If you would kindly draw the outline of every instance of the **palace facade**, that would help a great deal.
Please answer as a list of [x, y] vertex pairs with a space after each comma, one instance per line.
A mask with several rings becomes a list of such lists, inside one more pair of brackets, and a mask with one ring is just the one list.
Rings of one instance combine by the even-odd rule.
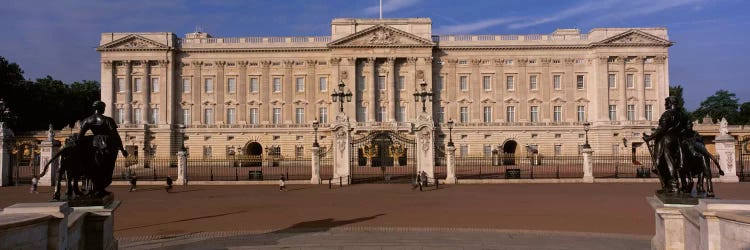
[[103, 33], [97, 50], [101, 53], [101, 98], [107, 105], [107, 114], [120, 123], [119, 131], [128, 150], [143, 155], [174, 155], [184, 144], [191, 157], [262, 154], [273, 148], [288, 156], [309, 156], [314, 137], [312, 122], [319, 120], [318, 140], [322, 147], [330, 148], [333, 141], [329, 126], [339, 112], [340, 103], [333, 101], [331, 94], [339, 91], [339, 83], [352, 94], [351, 102], [343, 102], [343, 111], [349, 118], [354, 135], [363, 135], [373, 131], [388, 130], [406, 134], [413, 133], [413, 125], [424, 106], [412, 96], [417, 91], [433, 92], [433, 97], [424, 104], [435, 125], [435, 139], [438, 149], [448, 141], [447, 120], [453, 119], [452, 137], [459, 155], [484, 155], [493, 152], [524, 153], [533, 148], [543, 155], [576, 154], [585, 140], [584, 123], [590, 122], [589, 140], [595, 152], [607, 154], [625, 152], [625, 142], [640, 141], [640, 134], [655, 126], [663, 107], [669, 84], [668, 49], [672, 44], [665, 28], [595, 28], [584, 34], [576, 29], [558, 29], [549, 34], [511, 35], [433, 35], [430, 18], [380, 19], [337, 18], [331, 21], [331, 36], [219, 38], [202, 32], [189, 33], [182, 39], [171, 33]]

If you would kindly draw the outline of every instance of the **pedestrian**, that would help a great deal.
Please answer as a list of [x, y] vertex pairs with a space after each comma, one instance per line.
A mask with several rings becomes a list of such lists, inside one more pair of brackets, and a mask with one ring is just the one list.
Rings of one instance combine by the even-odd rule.
[[32, 178], [31, 183], [30, 193], [37, 194], [38, 194], [37, 187], [38, 189], [38, 182], [39, 180], [35, 173]]
[[137, 178], [136, 174], [133, 173], [130, 178], [129, 183], [130, 181], [130, 188], [129, 192], [137, 191], [136, 190]]
[[280, 176], [279, 185], [279, 190], [281, 191], [285, 190], [285, 180], [286, 180], [284, 175], [283, 174]]
[[421, 174], [422, 186], [427, 187], [428, 185], [428, 180], [427, 173], [424, 171], [422, 171]]
[[171, 177], [167, 177], [166, 180], [166, 192], [169, 193], [172, 188], [173, 183], [173, 179], [172, 181]]
[[422, 191], [422, 177], [421, 172], [418, 172], [417, 175], [415, 188], [416, 187], [418, 186], [420, 191]]

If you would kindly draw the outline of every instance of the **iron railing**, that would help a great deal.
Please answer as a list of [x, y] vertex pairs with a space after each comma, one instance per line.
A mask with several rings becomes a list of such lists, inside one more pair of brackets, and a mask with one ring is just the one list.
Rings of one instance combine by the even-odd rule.
[[546, 157], [542, 155], [528, 156], [504, 155], [494, 155], [490, 156], [465, 156], [456, 158], [456, 178], [461, 179], [524, 179], [547, 178], [583, 178], [583, 157], [579, 155], [562, 155]]
[[141, 158], [129, 157], [127, 158], [118, 158], [115, 164], [115, 168], [113, 172], [113, 180], [127, 180], [131, 177], [135, 177], [139, 180], [166, 180], [167, 177], [171, 177], [174, 181], [177, 179], [177, 157], [147, 157]]

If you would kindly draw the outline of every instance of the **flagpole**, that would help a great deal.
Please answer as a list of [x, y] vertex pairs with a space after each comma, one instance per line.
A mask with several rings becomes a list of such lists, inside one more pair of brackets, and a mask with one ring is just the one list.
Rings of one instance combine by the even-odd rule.
[[379, 3], [379, 14], [380, 12], [379, 18], [382, 19], [382, 0], [380, 0]]

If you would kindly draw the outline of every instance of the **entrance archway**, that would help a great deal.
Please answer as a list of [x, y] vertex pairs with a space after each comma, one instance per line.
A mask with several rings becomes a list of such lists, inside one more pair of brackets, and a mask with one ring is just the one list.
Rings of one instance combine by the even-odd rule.
[[509, 141], [504, 142], [502, 148], [503, 149], [502, 160], [503, 165], [515, 165], [515, 154], [518, 144], [516, 141], [512, 140], [507, 140]]
[[243, 165], [252, 167], [255, 166], [262, 166], [262, 160], [263, 148], [261, 144], [257, 142], [253, 141], [246, 144], [244, 151], [244, 152], [247, 157], [247, 162], [243, 162]]

